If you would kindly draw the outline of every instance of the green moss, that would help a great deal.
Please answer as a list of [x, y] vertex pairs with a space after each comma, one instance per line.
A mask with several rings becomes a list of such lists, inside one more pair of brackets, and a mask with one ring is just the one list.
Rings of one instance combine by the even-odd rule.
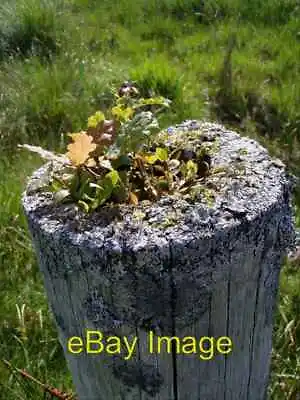
[[246, 148], [243, 148], [239, 149], [239, 154], [242, 155], [247, 155], [248, 154], [248, 150]]
[[174, 212], [169, 212], [166, 217], [162, 222], [153, 224], [153, 227], [160, 228], [165, 228], [169, 227], [176, 226], [178, 223], [182, 218], [182, 214], [177, 211], [172, 211]]

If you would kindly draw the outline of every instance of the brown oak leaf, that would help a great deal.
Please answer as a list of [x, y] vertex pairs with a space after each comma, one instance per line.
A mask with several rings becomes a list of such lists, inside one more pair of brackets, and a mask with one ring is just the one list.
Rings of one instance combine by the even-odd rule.
[[96, 145], [93, 141], [93, 137], [87, 134], [83, 130], [82, 132], [69, 135], [72, 137], [73, 143], [70, 143], [67, 147], [68, 151], [65, 155], [69, 158], [73, 165], [78, 166], [82, 164], [89, 158], [89, 154], [96, 149]]

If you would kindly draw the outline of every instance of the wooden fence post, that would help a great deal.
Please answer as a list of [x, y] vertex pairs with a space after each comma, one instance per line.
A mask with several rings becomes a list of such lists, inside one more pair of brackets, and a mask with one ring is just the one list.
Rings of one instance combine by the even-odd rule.
[[[47, 166], [35, 172], [23, 197], [23, 204], [44, 280], [49, 302], [55, 318], [60, 340], [80, 400], [262, 400], [266, 398], [272, 342], [272, 322], [280, 269], [285, 255], [294, 240], [293, 220], [290, 202], [290, 184], [283, 165], [277, 160], [271, 159], [266, 150], [254, 141], [240, 136], [217, 124], [188, 121], [169, 130], [168, 144], [183, 134], [188, 137], [193, 149], [199, 142], [217, 146], [212, 158], [212, 173], [206, 179], [207, 188], [195, 203], [183, 197], [167, 196], [155, 203], [138, 205], [139, 214], [129, 205], [122, 205], [114, 210], [105, 208], [89, 217], [82, 214], [72, 205], [55, 204], [50, 193], [29, 189], [45, 179]], [[214, 195], [210, 190], [215, 190], [213, 204], [207, 204], [208, 197]]]

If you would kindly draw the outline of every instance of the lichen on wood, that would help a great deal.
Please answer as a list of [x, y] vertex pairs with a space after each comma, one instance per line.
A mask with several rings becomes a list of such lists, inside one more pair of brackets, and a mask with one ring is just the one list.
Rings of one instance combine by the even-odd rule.
[[[60, 337], [80, 400], [151, 400], [186, 400], [236, 398], [243, 400], [263, 400], [268, 380], [272, 335], [272, 325], [280, 268], [285, 255], [294, 240], [294, 231], [291, 201], [291, 185], [284, 167], [273, 160], [265, 149], [253, 140], [242, 137], [218, 124], [195, 121], [188, 121], [164, 132], [164, 140], [175, 140], [176, 129], [194, 141], [193, 131], [218, 139], [219, 147], [210, 157], [214, 172], [204, 180], [208, 188], [213, 188], [214, 198], [213, 204], [208, 205], [202, 193], [192, 201], [179, 193], [168, 194], [153, 202], [145, 201], [138, 204], [107, 205], [88, 216], [73, 205], [55, 204], [52, 193], [38, 192], [24, 193], [23, 203], [44, 279], [49, 301], [54, 314]], [[219, 355], [210, 361], [200, 361], [198, 356], [171, 353], [150, 355], [147, 346], [147, 335], [150, 330], [159, 335], [184, 337], [227, 336], [231, 338], [234, 346], [231, 354], [225, 357]], [[87, 327], [119, 336], [138, 337], [139, 348], [133, 358], [126, 362], [116, 355], [73, 355], [67, 352], [67, 340], [72, 335], [83, 336]], [[34, 174], [34, 180], [43, 179], [47, 167], [43, 167]], [[241, 161], [244, 168], [235, 170]], [[170, 225], [170, 216], [174, 217]]]

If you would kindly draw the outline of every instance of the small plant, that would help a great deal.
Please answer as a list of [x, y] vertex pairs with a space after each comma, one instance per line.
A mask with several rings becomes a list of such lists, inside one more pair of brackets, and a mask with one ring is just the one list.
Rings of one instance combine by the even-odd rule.
[[210, 159], [209, 150], [203, 145], [195, 151], [187, 147], [187, 143], [181, 140], [173, 146], [167, 146], [163, 135], [157, 135], [161, 129], [154, 114], [169, 106], [170, 101], [163, 97], [140, 98], [138, 89], [132, 83], [126, 82], [119, 90], [114, 93], [116, 100], [113, 106], [105, 116], [103, 112], [98, 111], [88, 118], [87, 129], [80, 132], [67, 134], [71, 139], [65, 155], [57, 155], [34, 146], [25, 145], [21, 146], [38, 153], [46, 159], [62, 163], [64, 167], [52, 175], [47, 188], [54, 192], [54, 198], [59, 201], [68, 202], [75, 202], [87, 213], [95, 210], [107, 203], [127, 203], [135, 205], [144, 200], [154, 201], [164, 194], [178, 192], [185, 194], [203, 181], [210, 168]]

